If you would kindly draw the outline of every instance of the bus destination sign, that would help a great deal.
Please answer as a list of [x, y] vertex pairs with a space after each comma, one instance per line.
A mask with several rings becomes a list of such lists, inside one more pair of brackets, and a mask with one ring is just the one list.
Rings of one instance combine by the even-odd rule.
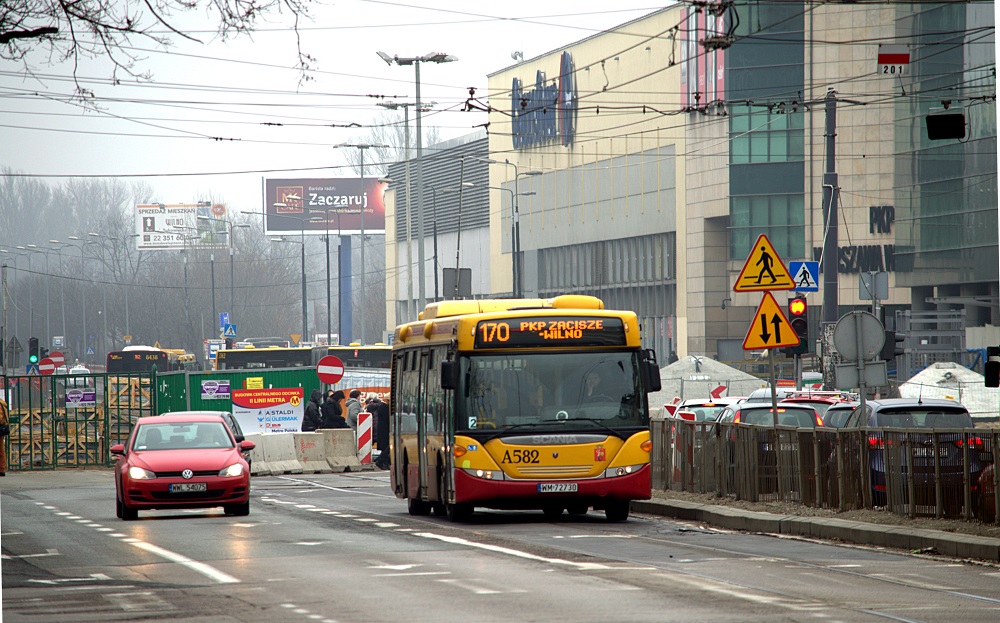
[[626, 346], [626, 340], [623, 321], [619, 318], [549, 317], [531, 317], [497, 320], [483, 320], [477, 324], [474, 347], [478, 349], [529, 347], [610, 346]]

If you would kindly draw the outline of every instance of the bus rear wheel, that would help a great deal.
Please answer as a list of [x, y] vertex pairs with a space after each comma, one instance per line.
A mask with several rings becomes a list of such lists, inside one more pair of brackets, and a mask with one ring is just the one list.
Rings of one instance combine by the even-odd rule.
[[608, 521], [617, 522], [622, 522], [628, 519], [630, 511], [630, 503], [627, 501], [615, 501], [613, 502], [609, 502], [605, 508], [605, 514]]

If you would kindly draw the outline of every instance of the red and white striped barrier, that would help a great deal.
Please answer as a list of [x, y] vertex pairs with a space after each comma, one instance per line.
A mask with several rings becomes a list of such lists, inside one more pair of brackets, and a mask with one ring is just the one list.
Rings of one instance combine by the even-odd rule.
[[361, 412], [358, 417], [357, 436], [357, 456], [360, 463], [364, 465], [371, 464], [372, 456], [372, 414], [365, 412]]

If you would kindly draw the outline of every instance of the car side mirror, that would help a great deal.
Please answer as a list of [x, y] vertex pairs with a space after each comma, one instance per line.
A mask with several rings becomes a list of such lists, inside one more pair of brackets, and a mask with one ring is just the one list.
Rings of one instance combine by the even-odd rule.
[[110, 452], [112, 456], [123, 456], [125, 453], [125, 444], [115, 444], [110, 447]]
[[247, 440], [243, 440], [239, 442], [239, 446], [241, 451], [250, 451], [256, 448], [256, 444], [252, 441]]
[[457, 381], [458, 367], [456, 361], [443, 361], [441, 364], [441, 389], [446, 390], [454, 390], [457, 386]]

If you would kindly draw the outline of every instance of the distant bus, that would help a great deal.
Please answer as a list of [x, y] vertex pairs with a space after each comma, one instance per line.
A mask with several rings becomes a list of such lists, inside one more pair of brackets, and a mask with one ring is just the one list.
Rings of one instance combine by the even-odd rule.
[[107, 372], [111, 374], [150, 373], [155, 364], [158, 373], [185, 370], [196, 370], [196, 360], [194, 355], [182, 349], [163, 349], [147, 346], [127, 346], [124, 350], [110, 352], [107, 356]]
[[290, 340], [278, 337], [258, 337], [254, 338], [248, 338], [242, 341], [247, 347], [260, 348], [268, 348], [273, 347], [284, 348], [288, 348], [292, 347]]
[[390, 346], [380, 343], [373, 345], [362, 346], [356, 342], [346, 346], [329, 346], [320, 348], [326, 348], [329, 355], [334, 355], [343, 361], [346, 367], [377, 368], [390, 369], [392, 350]]
[[254, 348], [222, 349], [216, 352], [216, 370], [310, 367], [315, 367], [325, 348], [310, 348], [252, 347]]
[[634, 312], [606, 310], [600, 298], [569, 295], [549, 299], [446, 301], [429, 304], [421, 319], [395, 328], [391, 374], [390, 422], [391, 482], [396, 497], [407, 499], [410, 515], [422, 515], [434, 510], [454, 521], [465, 519], [478, 507], [505, 509], [541, 509], [548, 516], [586, 513], [590, 508], [603, 509], [609, 521], [627, 520], [631, 501], [651, 497], [651, 470], [648, 393], [661, 390], [654, 352], [641, 348], [639, 323]]

